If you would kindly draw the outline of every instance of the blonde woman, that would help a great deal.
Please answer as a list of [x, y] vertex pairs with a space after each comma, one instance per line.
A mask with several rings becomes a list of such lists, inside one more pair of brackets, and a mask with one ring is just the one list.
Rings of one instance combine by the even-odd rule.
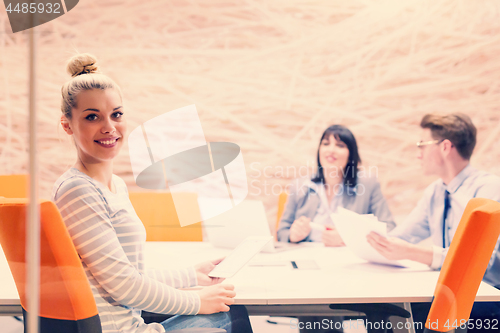
[[[96, 58], [88, 54], [79, 54], [69, 60], [67, 68], [72, 77], [62, 88], [62, 110], [61, 123], [65, 132], [73, 138], [78, 157], [73, 167], [64, 173], [54, 185], [52, 197], [60, 211], [80, 257], [97, 304], [103, 332], [161, 332], [191, 327], [209, 327], [222, 328], [230, 332], [252, 332], [246, 309], [241, 306], [233, 306], [235, 293], [233, 285], [220, 285], [220, 281], [206, 276], [218, 261], [203, 263], [186, 269], [145, 271], [143, 253], [146, 237], [145, 230], [128, 198], [128, 192], [124, 181], [113, 173], [113, 161], [120, 151], [126, 136], [127, 111], [123, 104], [120, 88], [113, 80], [99, 72]], [[179, 315], [160, 323], [145, 324], [141, 316], [141, 310], [158, 313]], [[176, 289], [195, 285], [209, 286], [198, 291], [185, 291]]]

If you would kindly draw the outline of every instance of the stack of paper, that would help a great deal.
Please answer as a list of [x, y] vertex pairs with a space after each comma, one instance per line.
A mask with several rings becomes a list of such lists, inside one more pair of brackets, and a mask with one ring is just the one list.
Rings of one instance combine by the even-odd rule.
[[382, 255], [367, 242], [367, 235], [373, 231], [383, 236], [386, 236], [387, 223], [380, 222], [372, 215], [361, 215], [343, 208], [339, 207], [337, 213], [333, 213], [330, 215], [333, 222], [341, 237], [348, 248], [361, 258], [372, 262], [385, 264], [406, 267], [401, 261], [389, 260]]

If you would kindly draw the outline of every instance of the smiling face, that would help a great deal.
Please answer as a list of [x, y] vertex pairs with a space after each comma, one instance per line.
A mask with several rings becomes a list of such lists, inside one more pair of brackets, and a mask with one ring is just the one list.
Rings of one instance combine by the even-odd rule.
[[323, 166], [325, 177], [327, 173], [334, 175], [336, 173], [340, 175], [345, 168], [348, 162], [349, 156], [349, 150], [346, 144], [342, 141], [336, 139], [334, 135], [329, 135], [331, 136], [326, 137], [321, 141], [319, 149], [319, 158], [322, 168]]
[[70, 120], [63, 116], [61, 120], [64, 130], [69, 134], [73, 136], [81, 162], [85, 164], [93, 164], [105, 162], [110, 162], [117, 155], [123, 144], [124, 136], [126, 132], [126, 122], [123, 116], [123, 110], [121, 98], [117, 90], [111, 89], [102, 90], [96, 89], [82, 91], [78, 94], [76, 106], [72, 110]]

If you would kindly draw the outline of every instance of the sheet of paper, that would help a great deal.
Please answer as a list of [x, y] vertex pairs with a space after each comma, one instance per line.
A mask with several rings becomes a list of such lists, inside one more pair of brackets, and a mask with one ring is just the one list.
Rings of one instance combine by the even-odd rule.
[[243, 242], [234, 249], [232, 253], [228, 256], [211, 271], [207, 276], [214, 277], [219, 277], [228, 278], [234, 275], [259, 252], [260, 252], [263, 247], [273, 239], [273, 236], [264, 237], [252, 236], [246, 238]]
[[368, 243], [366, 236], [372, 231], [386, 237], [386, 223], [380, 222], [372, 215], [361, 215], [343, 208], [339, 207], [336, 213], [331, 213], [331, 218], [344, 242], [348, 248], [361, 258], [372, 262], [397, 266], [406, 267], [406, 265], [401, 261], [389, 260], [383, 256]]

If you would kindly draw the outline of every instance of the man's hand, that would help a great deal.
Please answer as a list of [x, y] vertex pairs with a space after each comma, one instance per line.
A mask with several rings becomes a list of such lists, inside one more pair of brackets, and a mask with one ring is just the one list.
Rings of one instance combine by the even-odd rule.
[[301, 217], [294, 221], [291, 227], [290, 228], [290, 242], [296, 243], [301, 241], [308, 236], [311, 231], [310, 220], [310, 219], [304, 216], [301, 216]]
[[432, 263], [433, 254], [432, 247], [426, 247], [415, 245], [398, 238], [392, 237], [388, 238], [374, 232], [370, 232], [367, 236], [367, 242], [381, 254], [388, 259], [393, 260], [400, 260], [407, 259], [417, 261], [430, 266]]
[[326, 247], [338, 247], [345, 246], [345, 244], [342, 239], [340, 235], [336, 229], [329, 226], [327, 230], [323, 231], [322, 236], [322, 241]]
[[215, 260], [203, 262], [198, 264], [194, 266], [195, 268], [197, 277], [198, 285], [203, 286], [208, 286], [220, 283], [225, 279], [223, 278], [216, 278], [210, 277], [209, 278], [208, 273], [214, 269], [216, 265], [220, 263], [224, 258], [220, 258]]

